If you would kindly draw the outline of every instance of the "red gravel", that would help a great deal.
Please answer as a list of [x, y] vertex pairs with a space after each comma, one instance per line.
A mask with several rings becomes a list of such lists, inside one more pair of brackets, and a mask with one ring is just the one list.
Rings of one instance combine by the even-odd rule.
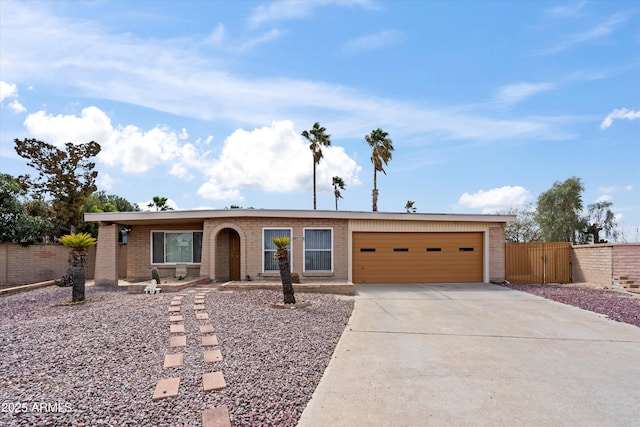
[[616, 321], [626, 323], [640, 327], [640, 298], [617, 291], [570, 286], [571, 285], [542, 285], [508, 284], [506, 286], [512, 289], [529, 293], [562, 303], [601, 314], [605, 315], [609, 318]]

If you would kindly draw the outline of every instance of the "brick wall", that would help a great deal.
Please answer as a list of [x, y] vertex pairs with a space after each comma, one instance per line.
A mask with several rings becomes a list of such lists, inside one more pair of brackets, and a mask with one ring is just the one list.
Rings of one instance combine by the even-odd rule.
[[[232, 228], [240, 234], [241, 268], [241, 278], [245, 279], [248, 274], [253, 280], [279, 280], [279, 273], [264, 273], [262, 264], [263, 258], [263, 228], [291, 228], [293, 238], [291, 259], [293, 271], [300, 274], [301, 282], [319, 280], [348, 280], [348, 241], [347, 220], [333, 219], [264, 218], [248, 218], [214, 219], [205, 221], [203, 245], [211, 245], [212, 241], [217, 241], [219, 245], [218, 250], [209, 252], [210, 260], [203, 259], [201, 274], [208, 275], [212, 280], [223, 281], [228, 280], [228, 239], [225, 239], [225, 229]], [[333, 228], [334, 260], [334, 272], [328, 273], [304, 272], [304, 242], [302, 238], [304, 234], [304, 228]], [[203, 248], [203, 258], [205, 252]]]
[[[12, 243], [0, 243], [0, 285], [20, 285], [52, 280], [62, 277], [67, 272], [69, 249], [59, 244], [36, 244], [25, 247]], [[88, 248], [86, 279], [93, 279], [96, 255], [96, 246]]]
[[613, 275], [622, 276], [627, 276], [636, 283], [640, 283], [640, 243], [610, 243], [606, 244], [584, 245], [572, 246], [572, 282], [589, 282], [609, 286], [612, 282]]
[[640, 284], [640, 243], [628, 243], [624, 244], [613, 244], [613, 275], [626, 276], [636, 284]]
[[489, 270], [488, 275], [490, 281], [501, 281], [505, 280], [505, 232], [503, 224], [493, 224], [489, 226]]

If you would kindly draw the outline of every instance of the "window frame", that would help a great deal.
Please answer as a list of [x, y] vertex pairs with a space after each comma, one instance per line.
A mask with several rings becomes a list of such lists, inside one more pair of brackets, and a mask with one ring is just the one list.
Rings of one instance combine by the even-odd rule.
[[[198, 265], [202, 264], [202, 254], [204, 233], [203, 230], [193, 229], [186, 230], [158, 229], [150, 230], [150, 265], [167, 266], [174, 266], [179, 264]], [[190, 233], [192, 237], [192, 246], [191, 261], [166, 262], [167, 246], [166, 234], [183, 234], [185, 233]], [[163, 262], [154, 262], [154, 233], [163, 233]], [[194, 236], [195, 233], [200, 233], [201, 235], [200, 241], [201, 245], [200, 250], [200, 262], [194, 262], [195, 239]]]
[[[334, 246], [335, 248], [334, 239], [334, 232], [333, 227], [303, 227], [303, 273], [334, 273]], [[306, 265], [307, 252], [306, 243], [306, 230], [329, 230], [331, 234], [330, 241], [331, 247], [328, 249], [308, 249], [311, 251], [317, 251], [330, 252], [330, 259], [331, 263], [330, 270], [307, 270]]]
[[[277, 270], [265, 270], [265, 255], [268, 249], [265, 246], [265, 231], [270, 230], [288, 230], [289, 232], [290, 243], [289, 246], [289, 263], [290, 271], [293, 272], [293, 245], [294, 241], [293, 236], [293, 227], [262, 227], [262, 231], [261, 262], [261, 272], [264, 274], [272, 274], [279, 273], [279, 269]], [[275, 250], [268, 250], [275, 254]]]

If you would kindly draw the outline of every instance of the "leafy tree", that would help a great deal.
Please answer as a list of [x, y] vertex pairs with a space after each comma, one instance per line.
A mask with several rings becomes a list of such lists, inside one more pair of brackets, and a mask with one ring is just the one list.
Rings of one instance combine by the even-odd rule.
[[66, 143], [64, 151], [52, 145], [35, 139], [14, 139], [17, 154], [26, 159], [28, 166], [32, 167], [38, 171], [38, 176], [35, 180], [29, 176], [19, 177], [37, 194], [46, 194], [50, 196], [54, 220], [54, 235], [59, 235], [66, 231], [74, 231], [83, 221], [83, 208], [89, 197], [97, 188], [95, 184], [98, 172], [93, 170], [96, 164], [89, 160], [101, 151], [100, 145], [93, 141], [83, 144]]
[[294, 304], [296, 303], [290, 270], [288, 245], [290, 244], [290, 237], [273, 237], [272, 242], [276, 245], [277, 249], [273, 257], [279, 261], [279, 267], [283, 289], [284, 304]]
[[43, 215], [33, 214], [31, 206], [38, 207], [40, 204], [22, 201], [27, 195], [27, 190], [21, 186], [18, 180], [8, 174], [0, 174], [0, 241], [5, 242], [15, 242], [24, 245], [28, 245], [42, 240], [50, 232], [53, 225], [51, 221]]
[[173, 210], [173, 208], [167, 205], [168, 198], [164, 197], [154, 196], [152, 200], [147, 206], [150, 208], [155, 208], [156, 211], [162, 211]]
[[[88, 213], [109, 212], [131, 212], [140, 210], [138, 206], [133, 204], [124, 198], [113, 194], [108, 194], [104, 191], [98, 191], [91, 195], [84, 207], [84, 212]], [[97, 238], [99, 225], [96, 223], [85, 223], [77, 230], [88, 233]]]
[[326, 129], [316, 122], [310, 131], [304, 130], [301, 135], [310, 142], [309, 147], [313, 155], [313, 196], [314, 194], [313, 207], [315, 211], [317, 205], [316, 200], [316, 165], [319, 164], [323, 156], [322, 146], [331, 146], [330, 135], [326, 133]]
[[340, 190], [344, 190], [346, 186], [346, 185], [341, 177], [335, 176], [332, 179], [332, 184], [334, 188], [334, 192], [335, 200], [336, 210], [338, 210], [338, 199], [343, 197], [340, 191]]
[[603, 201], [588, 205], [588, 212], [585, 218], [586, 228], [585, 232], [588, 237], [593, 239], [593, 243], [606, 243], [600, 239], [600, 232], [604, 231], [606, 237], [616, 241], [619, 237], [619, 232], [614, 214], [611, 210], [612, 202], [608, 201]]
[[521, 209], [513, 208], [509, 209], [505, 214], [510, 215], [516, 215], [516, 222], [508, 223], [505, 227], [505, 237], [507, 242], [539, 242], [541, 239], [541, 235], [540, 228], [536, 220], [536, 214], [530, 205], [528, 205]]
[[383, 165], [387, 165], [392, 158], [392, 153], [394, 149], [392, 144], [392, 140], [388, 137], [388, 133], [379, 128], [374, 130], [368, 135], [365, 136], [365, 140], [372, 150], [371, 161], [374, 166], [374, 173], [372, 197], [372, 209], [375, 213], [377, 210], [378, 193], [377, 184], [377, 172], [380, 171], [386, 175]]
[[405, 205], [405, 209], [407, 213], [414, 213], [418, 210], [414, 207], [414, 201], [407, 201], [407, 203]]
[[85, 288], [87, 248], [96, 244], [97, 240], [87, 233], [72, 234], [64, 236], [58, 239], [64, 246], [70, 248], [70, 253], [68, 275], [71, 279], [73, 284], [72, 295], [72, 302], [77, 302], [85, 300]]
[[581, 212], [583, 208], [582, 193], [584, 187], [580, 178], [573, 177], [562, 182], [556, 181], [550, 189], [542, 193], [538, 198], [535, 218], [540, 227], [542, 240], [548, 242], [562, 242], [583, 243], [583, 231], [586, 227]]

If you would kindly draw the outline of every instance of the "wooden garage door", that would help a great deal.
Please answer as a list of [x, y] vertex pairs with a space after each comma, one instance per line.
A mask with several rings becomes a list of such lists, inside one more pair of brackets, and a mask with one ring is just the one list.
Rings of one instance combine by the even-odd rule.
[[414, 232], [353, 232], [353, 254], [352, 263], [354, 283], [438, 283], [483, 282], [483, 232], [453, 232], [449, 233], [431, 232], [418, 233]]

